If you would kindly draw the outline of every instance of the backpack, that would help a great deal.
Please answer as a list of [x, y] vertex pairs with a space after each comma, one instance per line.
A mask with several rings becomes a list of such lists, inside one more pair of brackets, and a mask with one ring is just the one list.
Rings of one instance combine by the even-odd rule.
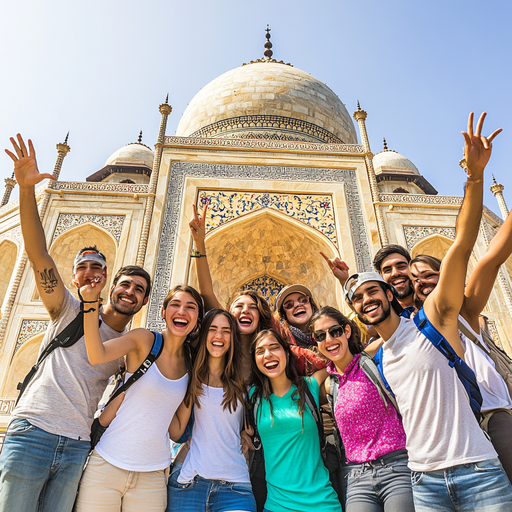
[[[155, 337], [151, 350], [148, 355], [138, 368], [127, 380], [127, 381], [115, 390], [113, 392], [106, 403], [103, 408], [113, 401], [117, 397], [124, 392], [133, 384], [146, 373], [160, 355], [163, 349], [163, 338], [160, 332], [151, 331]], [[99, 418], [95, 418], [91, 427], [91, 449], [93, 449], [99, 441], [101, 437], [109, 426], [104, 426], [99, 422]]]
[[[449, 343], [444, 337], [431, 323], [428, 319], [422, 307], [417, 313], [413, 320], [416, 326], [425, 337], [433, 344], [435, 348], [445, 356], [448, 361], [449, 366], [455, 369], [458, 377], [465, 389], [469, 399], [471, 408], [477, 420], [480, 421], [481, 415], [482, 396], [474, 372], [456, 353]], [[382, 363], [383, 347], [381, 346], [374, 358], [380, 374], [385, 384], [386, 389], [391, 392], [391, 389], [384, 376]]]
[[[306, 387], [305, 402], [306, 408], [310, 411], [317, 426], [319, 437], [321, 455], [324, 463], [329, 473], [329, 478], [334, 489], [341, 503], [343, 498], [343, 479], [341, 473], [342, 467], [341, 463], [342, 459], [339, 447], [334, 443], [326, 438], [324, 431], [323, 420], [321, 411], [307, 385]], [[253, 443], [255, 450], [250, 453], [249, 470], [253, 493], [256, 500], [257, 508], [258, 512], [263, 510], [267, 495], [265, 466], [263, 449], [257, 426], [257, 416], [260, 403], [260, 399], [251, 399], [251, 407], [246, 416], [247, 422], [254, 429], [253, 439]]]
[[474, 335], [460, 320], [458, 324], [459, 331], [480, 348], [491, 358], [494, 363], [496, 370], [504, 380], [510, 395], [512, 398], [512, 359], [501, 349], [496, 345], [488, 332], [484, 329], [480, 330], [486, 346], [483, 346], [479, 338]]

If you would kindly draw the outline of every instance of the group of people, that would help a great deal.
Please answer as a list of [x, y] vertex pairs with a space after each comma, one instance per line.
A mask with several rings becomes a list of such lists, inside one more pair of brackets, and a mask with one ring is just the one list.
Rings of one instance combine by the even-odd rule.
[[[374, 257], [375, 272], [350, 273], [345, 262], [323, 256], [340, 284], [351, 312], [347, 317], [331, 305], [320, 307], [321, 300], [302, 284], [287, 286], [276, 297], [274, 313], [265, 299], [253, 291], [242, 291], [224, 308], [215, 295], [208, 264], [205, 231], [206, 206], [190, 222], [199, 289], [180, 284], [168, 292], [160, 311], [166, 328], [160, 333], [141, 328], [126, 330], [132, 318], [148, 301], [152, 279], [142, 267], [125, 266], [115, 274], [104, 306], [100, 297], [107, 281], [107, 260], [95, 246], [82, 248], [74, 259], [73, 276], [79, 300], [67, 290], [47, 250], [33, 187], [49, 175], [39, 174], [32, 143], [12, 139], [16, 179], [20, 188], [20, 215], [25, 247], [35, 275], [39, 294], [51, 318], [39, 354], [77, 317], [81, 327], [72, 346], [61, 345], [46, 356], [26, 386], [12, 414], [0, 459], [0, 511], [125, 511], [292, 512], [463, 511], [512, 511], [512, 412], [511, 385], [495, 367], [489, 337], [481, 316], [501, 264], [512, 254], [512, 216], [505, 221], [465, 285], [468, 262], [477, 237], [482, 211], [483, 175], [497, 131], [488, 137], [482, 137], [483, 113], [474, 131], [472, 113], [464, 136], [467, 179], [454, 242], [442, 262], [426, 254], [412, 258], [406, 249], [395, 244], [382, 248]], [[118, 373], [125, 385], [100, 411], [97, 406], [111, 376]], [[326, 458], [327, 438], [333, 439], [342, 480], [335, 478]], [[91, 427], [95, 415], [103, 433], [91, 448]], [[53, 287], [43, 286], [41, 275], [52, 270], [56, 278]], [[171, 458], [171, 441], [181, 446], [177, 457]], [[433, 337], [449, 348], [442, 353]], [[465, 385], [474, 381], [472, 391]]]

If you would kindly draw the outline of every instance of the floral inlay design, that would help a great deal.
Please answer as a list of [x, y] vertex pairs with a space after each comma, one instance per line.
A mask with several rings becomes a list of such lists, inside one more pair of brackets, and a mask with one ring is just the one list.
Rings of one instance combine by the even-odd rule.
[[283, 289], [285, 285], [279, 281], [267, 275], [263, 275], [252, 280], [246, 283], [240, 287], [240, 290], [251, 290], [258, 291], [267, 301], [272, 308], [276, 307], [275, 306], [275, 301], [279, 292]]
[[225, 223], [248, 213], [265, 208], [269, 208], [283, 213], [319, 231], [338, 247], [332, 199], [331, 195], [290, 194], [259, 192], [220, 191], [200, 190], [198, 194], [198, 204], [203, 208], [205, 204], [209, 203], [206, 222], [206, 232], [208, 233]]
[[500, 349], [504, 350], [502, 343], [500, 339], [497, 327], [495, 321], [487, 321], [487, 325], [495, 343]]
[[438, 234], [446, 237], [453, 240], [455, 237], [455, 227], [444, 227], [422, 226], [403, 226], [403, 229], [408, 249], [411, 250], [416, 243], [427, 237], [431, 235]]
[[24, 319], [22, 322], [14, 350], [13, 357], [24, 343], [38, 334], [47, 330], [49, 324], [49, 320], [30, 320]]
[[79, 214], [67, 214], [61, 213], [59, 215], [52, 242], [61, 234], [76, 226], [88, 223], [92, 223], [101, 227], [107, 231], [119, 242], [125, 217], [124, 215], [109, 215]]

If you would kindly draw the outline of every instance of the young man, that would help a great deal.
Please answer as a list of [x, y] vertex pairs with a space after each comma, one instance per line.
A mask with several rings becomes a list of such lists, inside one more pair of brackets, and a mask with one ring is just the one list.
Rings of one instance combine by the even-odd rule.
[[[95, 366], [89, 364], [83, 335], [77, 343], [68, 348], [57, 347], [45, 360], [28, 385], [12, 414], [0, 458], [0, 512], [20, 511], [71, 512], [79, 481], [85, 461], [90, 450], [89, 436], [94, 413], [110, 376], [121, 367], [123, 360]], [[17, 143], [11, 138], [16, 155], [7, 150], [15, 164], [15, 175], [20, 188], [20, 208], [21, 226], [27, 254], [33, 268], [39, 294], [50, 316], [51, 321], [41, 345], [41, 350], [76, 317], [80, 309], [80, 302], [65, 287], [54, 262], [47, 252], [45, 236], [38, 213], [33, 186], [51, 175], [39, 174], [32, 144], [29, 139], [30, 154], [19, 134]], [[121, 336], [133, 316], [147, 302], [150, 290], [150, 276], [140, 267], [131, 266], [120, 269], [113, 280], [108, 302], [102, 309], [100, 331], [103, 341]], [[94, 247], [87, 247], [78, 252], [73, 269], [73, 281], [78, 288], [97, 279], [106, 279], [106, 258]], [[84, 304], [86, 309], [94, 304]]]
[[[397, 315], [392, 287], [377, 274], [365, 273], [350, 277], [345, 286], [347, 298], [363, 323], [374, 326], [384, 341], [383, 358], [384, 375], [396, 396], [406, 433], [416, 512], [424, 512], [434, 510], [450, 511], [455, 510], [496, 512], [512, 510], [512, 487], [501, 466], [494, 449], [474, 418], [466, 393], [454, 369], [448, 365], [447, 360], [421, 332], [412, 321]], [[467, 264], [478, 233], [482, 209], [483, 172], [491, 153], [491, 142], [500, 130], [495, 131], [489, 138], [482, 137], [481, 132], [485, 114], [481, 116], [473, 135], [473, 114], [469, 114], [468, 133], [463, 133], [465, 141], [465, 156], [468, 166], [465, 196], [457, 222], [456, 238], [445, 258], [436, 289], [430, 293], [424, 304], [424, 310], [428, 319], [463, 359], [464, 353], [458, 333], [458, 316], [462, 305]]]
[[399, 245], [391, 244], [378, 251], [374, 258], [373, 263], [376, 272], [380, 274], [386, 282], [392, 285], [395, 289], [397, 293], [396, 297], [404, 309], [409, 308], [415, 309], [414, 291], [409, 265], [411, 257], [407, 249]]

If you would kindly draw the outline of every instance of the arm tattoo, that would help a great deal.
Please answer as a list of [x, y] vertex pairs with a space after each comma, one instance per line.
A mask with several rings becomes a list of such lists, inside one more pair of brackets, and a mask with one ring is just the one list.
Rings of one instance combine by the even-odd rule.
[[42, 287], [47, 294], [54, 293], [54, 288], [58, 285], [58, 280], [55, 275], [53, 268], [47, 269], [45, 268], [43, 272], [38, 272], [41, 278], [40, 282]]

